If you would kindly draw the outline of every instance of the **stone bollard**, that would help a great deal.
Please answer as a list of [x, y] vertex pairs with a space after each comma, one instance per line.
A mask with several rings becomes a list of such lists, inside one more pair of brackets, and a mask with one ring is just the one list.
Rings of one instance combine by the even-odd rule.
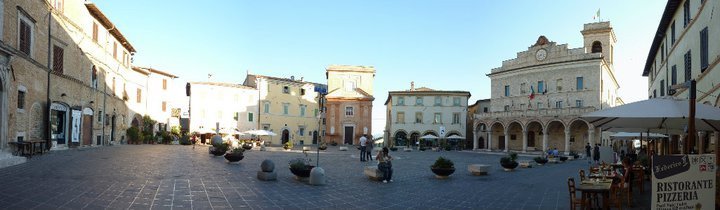
[[309, 180], [309, 184], [314, 185], [325, 185], [325, 173], [323, 169], [319, 167], [315, 167], [311, 170]]
[[274, 171], [274, 164], [271, 160], [267, 159], [261, 163], [261, 171], [257, 171], [257, 177], [259, 180], [266, 181], [273, 181], [277, 179], [277, 175]]
[[260, 151], [266, 151], [266, 148], [264, 144], [262, 144], [260, 148]]
[[223, 142], [223, 140], [221, 136], [216, 134], [216, 136], [215, 134], [212, 138], [212, 141], [211, 141], [213, 145], [218, 144], [222, 144]]

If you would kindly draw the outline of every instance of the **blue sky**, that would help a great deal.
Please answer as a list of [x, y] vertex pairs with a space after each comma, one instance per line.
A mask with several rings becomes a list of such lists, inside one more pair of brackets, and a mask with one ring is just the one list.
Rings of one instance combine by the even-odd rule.
[[466, 90], [471, 92], [471, 105], [476, 100], [490, 97], [490, 81], [485, 75], [493, 68], [501, 66], [502, 61], [515, 58], [517, 52], [526, 50], [541, 35], [560, 44], [568, 44], [570, 48], [582, 47], [581, 29], [584, 23], [594, 22], [593, 17], [600, 8], [602, 21], [611, 21], [618, 40], [615, 50], [615, 71], [621, 87], [620, 94], [626, 103], [647, 98], [647, 78], [641, 76], [642, 68], [666, 2], [655, 0], [630, 1], [614, 0], [493, 1], [467, 0], [422, 1], [418, 0], [274, 1], [214, 0], [210, 1], [168, 0], [94, 0], [100, 8], [113, 21], [138, 51], [134, 60], [134, 65], [154, 67], [181, 76], [176, 84], [183, 85], [185, 81], [206, 81], [208, 72], [214, 74], [212, 81], [242, 83], [247, 72], [280, 77], [303, 77], [309, 81], [325, 83], [325, 67], [332, 64], [363, 65], [375, 66], [376, 70], [373, 117], [373, 133], [382, 133], [384, 126], [384, 102], [388, 91], [409, 89], [411, 80], [418, 86], [444, 90]]

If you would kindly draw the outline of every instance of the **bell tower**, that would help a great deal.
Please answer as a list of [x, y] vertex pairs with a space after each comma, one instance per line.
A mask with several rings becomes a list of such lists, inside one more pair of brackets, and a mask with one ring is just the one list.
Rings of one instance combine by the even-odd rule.
[[602, 57], [608, 64], [612, 66], [613, 62], [614, 47], [616, 42], [616, 38], [613, 29], [610, 24], [610, 22], [597, 22], [591, 23], [584, 24], [584, 28], [581, 32], [583, 36], [584, 40], [584, 48], [586, 53], [602, 53]]

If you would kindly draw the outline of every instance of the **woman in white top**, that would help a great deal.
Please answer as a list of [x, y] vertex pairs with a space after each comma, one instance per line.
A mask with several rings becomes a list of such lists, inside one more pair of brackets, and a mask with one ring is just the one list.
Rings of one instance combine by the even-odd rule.
[[393, 182], [392, 177], [393, 170], [392, 169], [392, 156], [389, 155], [389, 150], [387, 147], [383, 147], [382, 151], [379, 151], [375, 159], [379, 161], [378, 168], [380, 170], [383, 172], [383, 182], [385, 183], [389, 182]]

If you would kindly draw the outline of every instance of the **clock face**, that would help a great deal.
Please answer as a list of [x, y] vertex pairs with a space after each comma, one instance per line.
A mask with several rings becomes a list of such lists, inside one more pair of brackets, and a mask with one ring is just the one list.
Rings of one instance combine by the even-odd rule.
[[547, 51], [545, 49], [541, 49], [536, 52], [536, 59], [540, 61], [544, 60], [545, 59], [547, 55]]

